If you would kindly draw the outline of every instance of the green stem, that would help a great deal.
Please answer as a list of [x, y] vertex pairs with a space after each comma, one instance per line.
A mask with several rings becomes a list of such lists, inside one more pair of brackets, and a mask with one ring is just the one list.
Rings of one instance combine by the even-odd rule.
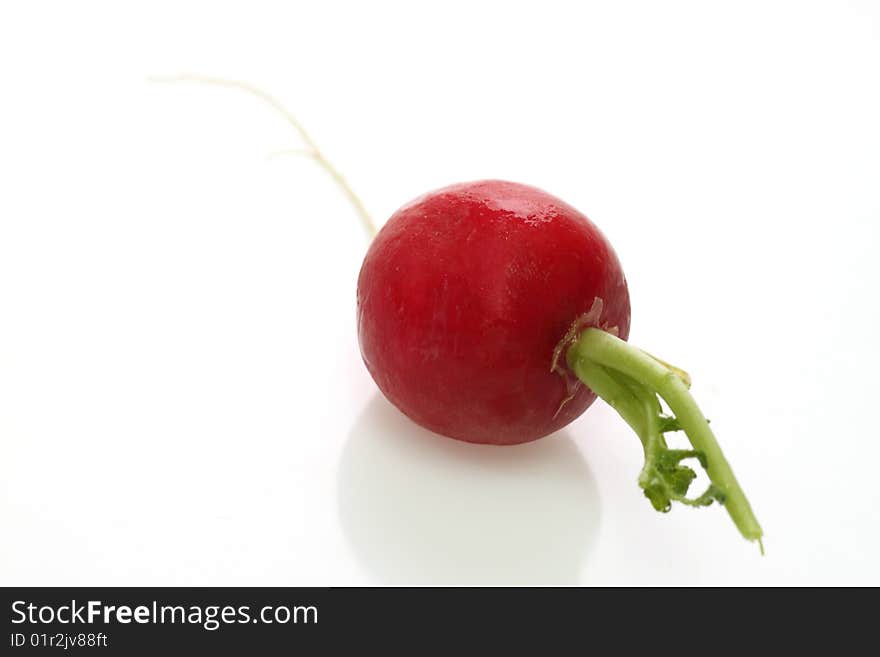
[[601, 366], [591, 361], [579, 359], [572, 364], [572, 368], [579, 379], [617, 411], [636, 433], [642, 439], [644, 434], [644, 417], [638, 401], [632, 394]]
[[657, 456], [667, 448], [666, 443], [660, 428], [660, 417], [662, 409], [655, 393], [651, 391], [634, 379], [618, 371], [612, 370], [612, 375], [628, 388], [641, 405], [644, 418], [644, 433], [642, 441], [646, 448], [645, 463], [639, 478], [639, 483], [642, 488], [647, 490], [651, 485], [656, 483], [655, 478]]
[[[709, 425], [681, 377], [673, 369], [637, 348], [602, 330], [590, 328], [583, 331], [567, 352], [568, 365], [582, 381], [602, 398], [611, 397], [613, 406], [639, 435], [646, 447], [646, 470], [650, 470], [647, 461], [654, 458], [666, 445], [649, 446], [650, 434], [659, 434], [659, 404], [644, 395], [659, 394], [666, 402], [694, 448], [703, 458], [707, 474], [715, 490], [714, 497], [723, 504], [740, 532], [745, 538], [761, 542], [762, 530]], [[641, 394], [627, 387], [628, 378], [643, 390]], [[625, 376], [624, 383], [618, 383], [613, 375], [614, 371]], [[708, 492], [697, 499], [706, 504]], [[671, 494], [671, 498], [682, 501], [682, 495]], [[636, 408], [642, 408], [640, 420]], [[608, 379], [615, 382], [616, 388], [608, 383]], [[628, 397], [622, 397], [621, 391], [628, 393]]]

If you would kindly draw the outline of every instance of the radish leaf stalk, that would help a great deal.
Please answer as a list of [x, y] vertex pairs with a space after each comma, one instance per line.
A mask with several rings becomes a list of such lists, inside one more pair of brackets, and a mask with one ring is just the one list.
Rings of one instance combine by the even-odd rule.
[[[613, 407], [637, 434], [643, 444], [645, 464], [639, 478], [639, 484], [655, 509], [666, 512], [674, 501], [692, 506], [706, 506], [715, 501], [724, 506], [741, 534], [748, 540], [757, 541], [763, 554], [762, 530], [709, 425], [690, 393], [680, 371], [601, 329], [587, 328], [581, 332], [567, 352], [568, 365], [581, 381]], [[711, 482], [707, 490], [697, 497], [690, 498], [685, 495], [697, 474], [681, 462], [693, 457], [703, 466]], [[668, 448], [663, 433], [677, 430], [684, 430], [694, 450], [676, 450]], [[666, 402], [674, 415], [670, 418], [662, 415], [658, 395]]]

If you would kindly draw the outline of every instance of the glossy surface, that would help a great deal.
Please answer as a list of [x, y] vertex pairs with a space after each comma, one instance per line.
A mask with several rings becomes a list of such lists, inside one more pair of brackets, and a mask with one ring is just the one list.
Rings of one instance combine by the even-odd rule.
[[536, 188], [504, 181], [483, 181], [450, 186], [422, 196], [396, 212], [374, 240], [363, 263], [358, 282], [358, 330], [362, 355], [369, 371], [387, 399], [418, 424], [449, 437], [475, 443], [514, 444], [534, 440], [563, 427], [584, 412], [596, 396], [563, 373], [551, 371], [553, 352], [573, 323], [590, 311], [598, 297], [602, 303], [602, 314], [587, 323], [616, 331], [624, 340], [629, 335], [630, 307], [626, 282], [617, 257], [599, 230], [582, 214], [564, 202]]

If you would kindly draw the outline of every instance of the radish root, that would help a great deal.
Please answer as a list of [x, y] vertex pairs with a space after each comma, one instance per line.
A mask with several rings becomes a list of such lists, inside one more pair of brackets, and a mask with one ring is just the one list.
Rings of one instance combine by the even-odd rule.
[[270, 159], [279, 155], [294, 153], [309, 156], [323, 168], [334, 180], [342, 190], [357, 212], [364, 228], [370, 238], [374, 237], [378, 231], [376, 224], [364, 204], [338, 169], [329, 161], [308, 132], [296, 117], [278, 100], [268, 93], [246, 82], [216, 77], [188, 74], [170, 76], [151, 76], [147, 79], [153, 82], [169, 83], [186, 82], [237, 89], [257, 97], [277, 111], [298, 133], [306, 148], [288, 149], [271, 154]]

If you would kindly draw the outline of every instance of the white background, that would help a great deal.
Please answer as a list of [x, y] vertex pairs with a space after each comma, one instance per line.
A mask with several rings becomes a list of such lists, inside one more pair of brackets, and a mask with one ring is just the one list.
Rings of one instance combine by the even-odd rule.
[[[877, 420], [880, 321], [877, 297], [880, 200], [880, 5], [875, 2], [447, 2], [437, 3], [142, 3], [3, 3], [0, 26], [0, 585], [282, 585], [419, 583], [724, 584], [880, 584], [880, 432]], [[543, 187], [586, 212], [612, 240], [629, 278], [633, 304], [632, 342], [690, 370], [700, 400], [766, 531], [766, 558], [740, 537], [720, 508], [654, 513], [636, 485], [641, 447], [614, 413], [599, 403], [559, 435], [516, 449], [475, 448], [425, 434], [382, 401], [359, 358], [354, 324], [355, 280], [367, 243], [356, 216], [325, 173], [303, 157], [265, 159], [269, 152], [298, 145], [297, 135], [265, 105], [239, 92], [202, 86], [148, 84], [145, 76], [184, 71], [246, 79], [275, 93], [298, 115], [381, 221], [405, 201], [432, 188], [463, 180], [497, 176]]]

